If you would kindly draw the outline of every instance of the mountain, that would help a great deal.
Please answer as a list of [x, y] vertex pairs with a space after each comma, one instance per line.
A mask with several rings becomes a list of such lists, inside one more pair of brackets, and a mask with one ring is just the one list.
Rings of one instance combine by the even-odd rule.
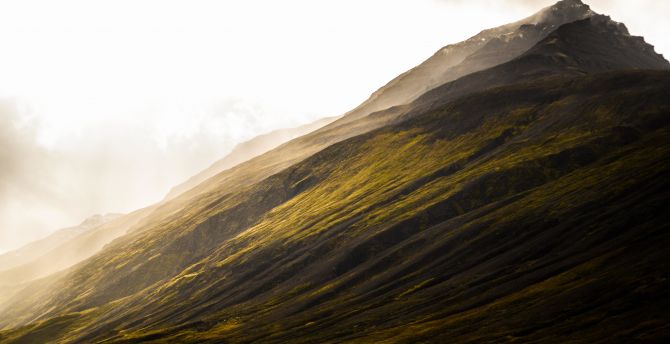
[[[0, 261], [3, 267], [0, 271], [0, 290], [2, 294], [0, 298], [0, 304], [21, 288], [28, 282], [65, 269], [93, 255], [113, 240], [125, 234], [137, 225], [143, 217], [147, 216], [160, 207], [161, 203], [142, 209], [127, 215], [116, 214], [96, 215], [86, 220], [79, 226], [63, 229], [55, 232], [46, 238], [27, 245], [20, 249], [0, 256]], [[335, 118], [324, 118], [309, 124], [294, 128], [277, 130], [238, 145], [228, 156], [216, 162], [209, 168], [203, 171], [186, 182], [173, 188], [165, 200], [172, 198], [214, 175], [241, 162], [275, 147], [281, 143], [300, 135], [318, 128], [333, 120]], [[90, 229], [100, 227], [95, 230]]]
[[[31, 243], [20, 249], [0, 255], [0, 288], [7, 288], [16, 289], [17, 285], [42, 277], [69, 267], [91, 256], [112, 240], [124, 234], [137, 223], [140, 219], [153, 211], [157, 206], [153, 206], [125, 216], [118, 214], [95, 215], [83, 222], [78, 226], [62, 229], [41, 240]], [[332, 121], [335, 118], [326, 118], [295, 128], [276, 130], [240, 144], [227, 156], [216, 162], [212, 166], [172, 189], [165, 199], [170, 199], [191, 188], [210, 177], [237, 164], [273, 148], [286, 141], [316, 129]], [[123, 217], [98, 230], [87, 233], [91, 229], [121, 217]], [[6, 291], [3, 295], [7, 296], [10, 292]], [[4, 298], [0, 297], [0, 305]]]
[[286, 142], [315, 130], [333, 121], [336, 118], [323, 118], [311, 123], [294, 128], [282, 129], [276, 130], [256, 137], [248, 141], [236, 145], [228, 155], [217, 161], [208, 168], [195, 175], [185, 182], [172, 188], [166, 197], [166, 200], [171, 199], [203, 182], [207, 179], [221, 172], [268, 151]]
[[[6, 253], [0, 256], [0, 288], [15, 287], [31, 280], [42, 277], [69, 267], [91, 256], [114, 239], [124, 234], [136, 225], [140, 219], [146, 216], [159, 207], [160, 203], [151, 207], [146, 208], [127, 215], [116, 214], [96, 215], [86, 220], [78, 226], [63, 229], [55, 232], [48, 237], [29, 244], [18, 250]], [[208, 168], [172, 189], [166, 198], [168, 200], [195, 186], [210, 177], [218, 173], [275, 147], [282, 143], [316, 129], [334, 120], [334, 118], [325, 118], [299, 127], [277, 130], [260, 136], [236, 146], [231, 153]], [[89, 230], [111, 221], [116, 220], [94, 231]], [[0, 298], [0, 305], [4, 298]]]
[[502, 64], [483, 71], [472, 73], [455, 81], [444, 84], [425, 93], [412, 103], [412, 109], [419, 112], [438, 103], [444, 103], [482, 88], [500, 86], [556, 76], [575, 75], [575, 76], [624, 69], [647, 69], [666, 70], [670, 69], [670, 64], [648, 44], [641, 37], [631, 36], [623, 24], [612, 21], [608, 16], [594, 15], [589, 18], [561, 26], [537, 44], [508, 63]]
[[[668, 230], [670, 130], [670, 64], [640, 39], [629, 35], [623, 26], [603, 16], [591, 14], [557, 27], [527, 49], [505, 62], [435, 86], [410, 102], [361, 116], [354, 113], [222, 172], [151, 210], [133, 229], [90, 258], [65, 271], [31, 283], [0, 307], [0, 342], [46, 342], [172, 343], [459, 342], [661, 342], [668, 337]], [[561, 1], [550, 11], [560, 17], [583, 8], [579, 1]]]
[[[0, 255], [0, 271], [6, 270], [29, 262], [39, 257], [49, 251], [57, 247], [78, 235], [90, 230], [118, 217], [122, 214], [107, 214], [105, 215], [95, 215], [85, 220], [79, 225], [58, 230], [44, 238], [30, 243], [18, 249]], [[0, 279], [0, 285], [3, 284], [1, 277]]]
[[[200, 184], [178, 202], [173, 202], [171, 210], [175, 211], [186, 204], [193, 195], [209, 193], [213, 196], [219, 193], [211, 190], [225, 190], [231, 193], [235, 190], [248, 186], [284, 169], [337, 142], [359, 135], [392, 123], [418, 105], [406, 106], [408, 105], [395, 106], [372, 112], [383, 105], [370, 107], [368, 100], [344, 116], [321, 128], [247, 161], [213, 177], [209, 183]], [[448, 47], [466, 47], [469, 54], [482, 48], [482, 38], [492, 37], [512, 31], [530, 23], [548, 23], [539, 26], [554, 27], [560, 23], [573, 19], [577, 20], [595, 15], [588, 6], [578, 1], [563, 0], [521, 21], [487, 30], [465, 41]], [[483, 67], [470, 72], [481, 71], [487, 78], [486, 83], [504, 84], [517, 81], [523, 77], [527, 80], [546, 76], [539, 73], [531, 75], [523, 75], [513, 70], [508, 70], [506, 75], [497, 76], [496, 73], [482, 71]], [[415, 70], [425, 70], [419, 66], [439, 64], [432, 58], [402, 75], [421, 75]], [[481, 82], [471, 88], [466, 85], [457, 95], [462, 95], [488, 85]], [[427, 91], [439, 85], [417, 76], [418, 79], [432, 86], [420, 88]], [[553, 67], [553, 64], [563, 65], [563, 61], [553, 60], [544, 68], [565, 69], [560, 67]], [[439, 60], [451, 68], [454, 64], [467, 63], [467, 61], [447, 62]], [[388, 87], [382, 87], [369, 99], [378, 99], [378, 94]], [[640, 41], [638, 37], [626, 36], [630, 40]], [[648, 53], [664, 60], [661, 56], [652, 51]], [[637, 68], [654, 68], [647, 65], [641, 65]], [[625, 50], [629, 47], [620, 47], [620, 50]], [[454, 52], [463, 50], [453, 48]], [[524, 52], [512, 49], [520, 54]], [[395, 97], [399, 101], [404, 97]], [[441, 99], [452, 99], [447, 96]], [[373, 112], [375, 116], [367, 116]], [[412, 90], [412, 86], [405, 87]], [[511, 57], [513, 53], [506, 54]], [[389, 85], [397, 82], [391, 81]]]
[[[337, 144], [236, 197], [235, 206], [258, 205], [258, 198], [294, 185], [286, 191], [290, 198], [243, 233], [228, 237], [215, 252], [156, 284], [141, 279], [168, 268], [174, 259], [153, 258], [158, 266], [128, 260], [128, 267], [106, 272], [104, 261], [116, 266], [127, 261], [119, 254], [149, 244], [143, 240], [112, 246], [55, 286], [62, 291], [42, 309], [56, 309], [38, 328], [62, 327], [69, 338], [89, 342], [111, 336], [117, 341], [160, 339], [171, 342], [214, 340], [280, 342], [299, 337], [304, 342], [365, 338], [369, 341], [403, 337], [410, 341], [442, 335], [475, 341], [510, 336], [568, 341], [575, 338], [612, 338], [602, 332], [620, 324], [621, 336], [650, 335], [664, 322], [667, 263], [667, 189], [670, 95], [670, 72], [624, 72], [540, 82], [492, 90], [458, 100], [442, 108], [388, 128]], [[200, 228], [234, 220], [235, 211], [225, 210]], [[120, 294], [116, 288], [133, 283], [145, 285], [128, 294]], [[106, 277], [89, 285], [94, 270]], [[179, 250], [193, 250], [182, 241]]]
[[370, 98], [349, 113], [347, 119], [359, 118], [373, 112], [410, 102], [428, 90], [468, 74], [495, 66], [508, 61], [520, 55], [558, 27], [564, 24], [587, 18], [596, 14], [587, 5], [578, 0], [563, 0], [538, 12], [531, 16], [516, 22], [485, 30], [465, 41], [443, 47], [421, 64], [397, 77], [372, 94]]

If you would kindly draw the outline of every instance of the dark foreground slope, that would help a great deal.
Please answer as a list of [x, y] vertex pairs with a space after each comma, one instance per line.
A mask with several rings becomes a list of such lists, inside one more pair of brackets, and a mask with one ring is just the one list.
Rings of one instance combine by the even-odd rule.
[[[105, 295], [55, 298], [43, 308], [52, 314], [45, 321], [0, 334], [3, 342], [38, 342], [58, 338], [65, 341], [244, 342], [489, 342], [520, 341], [608, 343], [666, 339], [670, 320], [668, 229], [670, 198], [670, 73], [638, 71], [558, 78], [492, 89], [461, 98], [398, 124], [338, 143], [245, 191], [237, 208], [270, 197], [285, 198], [248, 229], [224, 241], [217, 250], [177, 275], [126, 297], [105, 301]], [[210, 221], [225, 221], [224, 212]]]

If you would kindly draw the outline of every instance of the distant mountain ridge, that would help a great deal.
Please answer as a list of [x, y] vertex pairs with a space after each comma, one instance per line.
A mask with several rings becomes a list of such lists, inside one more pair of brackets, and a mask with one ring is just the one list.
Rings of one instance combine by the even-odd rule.
[[[118, 214], [96, 215], [82, 222], [81, 227], [76, 227], [71, 231], [66, 231], [67, 235], [57, 235], [58, 241], [47, 241], [49, 246], [42, 246], [37, 250], [31, 251], [31, 259], [22, 260], [19, 264], [0, 271], [0, 287], [8, 287], [12, 290], [19, 286], [60, 271], [74, 265], [96, 253], [113, 240], [125, 234], [154, 208], [148, 207], [123, 215]], [[4, 299], [0, 297], [0, 305]]]
[[211, 166], [192, 177], [187, 181], [172, 188], [165, 198], [167, 200], [171, 199], [203, 182], [207, 179], [223, 171], [270, 150], [290, 140], [313, 131], [335, 120], [333, 116], [332, 118], [325, 118], [294, 128], [281, 129], [275, 130], [265, 134], [257, 136], [250, 140], [241, 143], [235, 146], [231, 152], [223, 158], [215, 162]]
[[[26, 263], [44, 254], [80, 234], [112, 220], [122, 215], [120, 214], [109, 213], [104, 215], [96, 214], [86, 219], [79, 225], [58, 230], [52, 233], [48, 236], [42, 239], [29, 243], [18, 249], [0, 255], [0, 271], [6, 270]], [[3, 283], [0, 280], [0, 285]]]

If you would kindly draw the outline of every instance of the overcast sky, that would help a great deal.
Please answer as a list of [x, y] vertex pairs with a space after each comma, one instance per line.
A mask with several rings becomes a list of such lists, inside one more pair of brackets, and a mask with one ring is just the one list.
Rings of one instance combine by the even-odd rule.
[[[169, 188], [223, 156], [236, 143], [276, 128], [295, 126], [325, 116], [342, 114], [364, 100], [370, 93], [400, 73], [417, 64], [444, 45], [465, 39], [483, 29], [522, 18], [555, 1], [430, 0], [246, 1], [142, 1], [27, 1], [0, 1], [0, 252], [12, 249], [62, 227], [75, 224], [94, 213], [127, 212], [161, 199]], [[670, 0], [609, 1], [592, 0], [593, 9], [626, 23], [633, 34], [642, 35], [661, 52], [670, 55], [667, 27]]]

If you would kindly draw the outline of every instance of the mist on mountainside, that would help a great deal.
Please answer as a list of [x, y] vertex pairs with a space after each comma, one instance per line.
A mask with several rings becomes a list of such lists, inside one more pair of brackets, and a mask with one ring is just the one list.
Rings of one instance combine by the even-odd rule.
[[[0, 343], [252, 343], [377, 343], [582, 342], [595, 343], [664, 342], [670, 337], [669, 256], [670, 162], [670, 62], [644, 37], [637, 35], [623, 23], [579, 0], [560, 0], [510, 22], [479, 31], [469, 38], [444, 45], [413, 68], [383, 83], [363, 103], [342, 115], [268, 133], [249, 139], [172, 188], [165, 198], [121, 215], [97, 216], [0, 257], [9, 268], [0, 272]], [[16, 117], [4, 124], [14, 133], [6, 136], [8, 147], [45, 159], [19, 164], [21, 154], [8, 154], [6, 178], [18, 180], [33, 167], [45, 166], [61, 152], [40, 141], [40, 124]], [[195, 119], [197, 131], [214, 131], [220, 122], [208, 115]], [[165, 150], [175, 139], [169, 130], [148, 137]], [[157, 128], [185, 123], [167, 117]], [[510, 1], [510, 7], [523, 8], [528, 1]], [[152, 123], [139, 117], [136, 128]], [[300, 93], [310, 103], [313, 92]], [[119, 143], [129, 150], [135, 141]], [[461, 1], [440, 1], [456, 6]]]
[[[54, 232], [42, 239], [30, 243], [12, 251], [0, 254], [0, 272], [12, 268], [13, 268], [31, 261], [54, 249], [77, 236], [114, 219], [123, 214], [106, 214], [104, 215], [95, 215], [86, 219], [80, 224], [76, 226], [61, 229]], [[0, 283], [10, 282], [19, 282], [14, 279], [6, 279], [0, 278]]]
[[295, 138], [301, 136], [318, 129], [335, 120], [335, 118], [325, 118], [294, 128], [284, 128], [260, 135], [248, 141], [243, 142], [235, 146], [232, 151], [223, 158], [218, 160], [206, 169], [193, 176], [186, 181], [172, 188], [165, 199], [171, 199], [192, 188], [203, 182], [207, 179], [219, 173], [277, 147], [282, 144]]
[[[1, 118], [3, 139], [9, 140], [1, 157], [20, 156], [22, 161], [2, 161], [4, 177], [0, 207], [0, 252], [12, 249], [97, 213], [128, 212], [161, 200], [169, 190], [223, 157], [237, 144], [272, 130], [298, 126], [326, 116], [341, 115], [365, 99], [373, 90], [434, 53], [440, 46], [472, 36], [484, 28], [512, 22], [554, 2], [549, 0], [471, 1], [429, 0], [406, 3], [375, 0], [364, 3], [349, 1], [324, 5], [302, 0], [280, 5], [266, 1], [253, 1], [242, 4], [205, 2], [195, 6], [180, 2], [145, 1], [141, 6], [125, 0], [114, 5], [72, 0], [60, 5], [38, 0], [2, 4], [0, 15], [0, 44], [5, 52], [0, 60], [0, 102], [4, 103]], [[633, 1], [593, 1], [593, 10], [627, 23], [632, 34], [645, 36], [661, 53], [669, 51], [662, 13], [668, 12], [668, 2], [648, 0]], [[379, 109], [408, 101], [432, 85], [416, 83], [417, 88], [400, 97], [386, 96]], [[437, 75], [432, 86], [445, 80]], [[377, 15], [378, 8], [384, 8], [385, 16]], [[348, 25], [342, 27], [340, 18], [346, 18]]]
[[[56, 229], [71, 226], [94, 214], [102, 212], [128, 212], [159, 202], [171, 188], [194, 175], [228, 153], [236, 143], [248, 139], [251, 134], [278, 129], [281, 121], [265, 121], [260, 113], [261, 109], [246, 108], [243, 104], [234, 102], [222, 105], [219, 114], [205, 118], [186, 136], [169, 136], [160, 141], [153, 138], [158, 128], [148, 126], [144, 123], [120, 125], [112, 124], [90, 128], [91, 132], [74, 135], [66, 140], [65, 144], [52, 147], [41, 142], [47, 125], [36, 118], [25, 118], [20, 105], [6, 100], [0, 108], [0, 142], [2, 148], [0, 158], [0, 253], [15, 249], [24, 244], [44, 237]], [[239, 127], [230, 127], [239, 136], [221, 135], [221, 128], [234, 124]], [[303, 124], [288, 121], [287, 127]], [[278, 144], [283, 142], [281, 138], [273, 142]]]

